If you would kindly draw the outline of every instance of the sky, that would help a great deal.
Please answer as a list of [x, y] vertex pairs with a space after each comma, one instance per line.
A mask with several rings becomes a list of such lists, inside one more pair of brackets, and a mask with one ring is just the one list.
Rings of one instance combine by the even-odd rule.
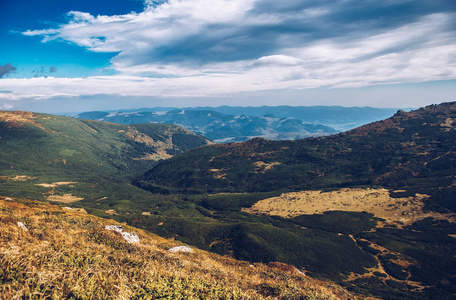
[[390, 107], [417, 107], [456, 100], [456, 0], [171, 0], [64, 0], [5, 0], [0, 2], [0, 110], [27, 110], [53, 113], [163, 106], [173, 107], [234, 105], [244, 106], [285, 105], [303, 106], [324, 105]]

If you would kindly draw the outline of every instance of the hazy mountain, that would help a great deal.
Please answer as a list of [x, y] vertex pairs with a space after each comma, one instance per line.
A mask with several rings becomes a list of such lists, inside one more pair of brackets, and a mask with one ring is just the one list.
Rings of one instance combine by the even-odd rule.
[[75, 118], [90, 119], [125, 124], [152, 123], [164, 123], [180, 125], [191, 131], [205, 136], [217, 142], [226, 142], [245, 141], [255, 137], [260, 137], [277, 140], [292, 139], [298, 139], [313, 136], [327, 135], [336, 133], [336, 130], [328, 126], [313, 123], [309, 123], [292, 117], [286, 117], [278, 118], [271, 114], [260, 116], [249, 116], [244, 114], [236, 115], [229, 115], [207, 109], [206, 110], [184, 109], [165, 111], [152, 111], [125, 111], [103, 112], [89, 112], [78, 114]]
[[189, 109], [210, 109], [221, 113], [233, 115], [243, 115], [256, 116], [273, 115], [279, 118], [292, 118], [311, 123], [321, 124], [332, 127], [339, 131], [343, 131], [355, 128], [362, 125], [387, 118], [393, 115], [399, 109], [395, 108], [354, 107], [330, 106], [275, 106], [245, 107], [219, 106], [221, 107], [208, 107], [186, 108]]
[[[118, 112], [122, 113], [149, 112], [160, 112], [162, 113], [175, 110], [183, 110], [187, 111], [191, 110], [202, 111], [209, 110], [221, 113], [226, 115], [239, 116], [243, 115], [261, 117], [261, 116], [272, 115], [278, 118], [292, 118], [300, 120], [304, 122], [320, 124], [326, 125], [335, 128], [339, 131], [349, 130], [371, 122], [381, 120], [391, 116], [399, 109], [395, 108], [354, 107], [330, 106], [289, 106], [285, 105], [281, 106], [242, 107], [238, 106], [200, 107], [190, 107], [182, 108], [164, 107], [128, 109], [117, 111], [108, 111], [113, 113]], [[407, 111], [412, 109], [402, 109]]]

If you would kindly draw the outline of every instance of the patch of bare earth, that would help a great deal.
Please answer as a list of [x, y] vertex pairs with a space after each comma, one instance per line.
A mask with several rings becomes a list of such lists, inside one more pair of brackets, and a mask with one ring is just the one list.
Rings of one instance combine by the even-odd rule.
[[153, 147], [155, 153], [148, 153], [139, 158], [136, 158], [136, 160], [157, 160], [170, 158], [172, 155], [169, 154], [167, 150], [171, 150], [174, 146], [172, 142], [172, 132], [168, 131], [163, 132], [164, 141], [156, 140], [145, 134], [141, 133], [135, 128], [129, 126], [127, 131], [123, 130], [119, 130], [119, 132], [123, 133], [135, 142], [144, 144], [150, 147]]
[[105, 212], [110, 215], [117, 215], [117, 212], [113, 209], [108, 209], [110, 210], [106, 210]]
[[227, 174], [221, 169], [210, 169], [209, 171], [213, 178], [220, 179], [229, 180], [226, 177]]
[[77, 197], [70, 194], [64, 194], [63, 196], [57, 195], [52, 195], [47, 198], [50, 201], [52, 201], [64, 203], [70, 203], [78, 201], [85, 199], [83, 198]]
[[25, 175], [15, 175], [17, 176], [11, 175], [13, 176], [0, 176], [0, 180], [20, 181], [25, 181], [35, 179], [35, 177], [33, 177]]
[[262, 161], [258, 161], [254, 163], [253, 164], [258, 172], [264, 173], [269, 170], [275, 167], [276, 166], [282, 164], [278, 162], [276, 162], [266, 163]]
[[169, 158], [173, 155], [166, 154], [168, 153], [160, 152], [160, 154], [156, 153], [148, 153], [139, 158], [133, 158], [133, 160], [153, 160], [155, 161]]
[[50, 188], [55, 188], [62, 185], [69, 185], [79, 183], [77, 182], [54, 182], [52, 183], [45, 183], [35, 184], [36, 186], [40, 186]]
[[250, 208], [245, 208], [244, 211], [254, 214], [267, 215], [275, 215], [290, 218], [300, 215], [307, 214], [323, 213], [327, 211], [344, 211], [367, 212], [372, 213], [377, 217], [385, 219], [387, 223], [399, 223], [407, 225], [427, 217], [433, 217], [437, 219], [447, 219], [456, 223], [456, 214], [442, 214], [434, 212], [425, 212], [423, 209], [426, 199], [430, 196], [422, 194], [416, 194], [412, 197], [396, 198], [391, 197], [388, 189], [350, 189], [346, 188], [335, 191], [328, 192], [316, 191], [303, 191], [299, 192], [285, 193], [279, 196], [262, 200], [258, 202]]

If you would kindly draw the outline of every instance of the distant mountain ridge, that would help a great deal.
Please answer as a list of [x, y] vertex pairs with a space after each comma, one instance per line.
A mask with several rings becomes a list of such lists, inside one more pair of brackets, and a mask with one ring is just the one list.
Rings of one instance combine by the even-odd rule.
[[[178, 108], [172, 107], [161, 107], [147, 108], [129, 109], [102, 111], [103, 112], [113, 113], [117, 112], [124, 113], [147, 112], [157, 112], [162, 113], [175, 110], [183, 110], [187, 111], [191, 110], [202, 111], [209, 110], [228, 115], [237, 116], [245, 115], [259, 117], [269, 115], [279, 118], [292, 118], [300, 120], [304, 122], [320, 124], [332, 127], [339, 131], [346, 131], [374, 121], [382, 120], [391, 116], [399, 109], [397, 108], [356, 107], [328, 106], [293, 106], [283, 105], [281, 106], [263, 106], [257, 107], [249, 106], [245, 107], [239, 106], [225, 106], [211, 107], [207, 106]], [[406, 111], [412, 110], [414, 108], [402, 108]], [[72, 114], [73, 117], [79, 114]]]
[[398, 109], [389, 109], [366, 107], [314, 106], [307, 107], [301, 106], [279, 106], [241, 107], [221, 106], [219, 107], [201, 107], [175, 108], [167, 107], [147, 108], [112, 111], [100, 111], [86, 112], [75, 115], [76, 118], [106, 121], [122, 124], [155, 123], [161, 123], [176, 124], [221, 143], [246, 141], [256, 137], [260, 137], [272, 140], [291, 140], [328, 135], [354, 128], [365, 124], [392, 116]]
[[[209, 109], [226, 114], [232, 114], [236, 115], [243, 114], [251, 116], [255, 116], [274, 115], [279, 118], [294, 118], [306, 122], [326, 125], [336, 129], [338, 131], [346, 131], [374, 121], [382, 120], [391, 116], [399, 109], [397, 108], [356, 107], [328, 106], [292, 106], [284, 105], [282, 106], [240, 107], [226, 106], [214, 107]], [[407, 108], [406, 111], [411, 110], [411, 108]], [[197, 108], [196, 109], [202, 109], [206, 107]]]
[[262, 116], [234, 115], [223, 114], [214, 110], [206, 109], [202, 110], [188, 109], [174, 109], [169, 111], [125, 111], [103, 112], [89, 112], [78, 114], [75, 118], [82, 119], [89, 119], [124, 124], [153, 123], [163, 123], [179, 125], [194, 132], [205, 136], [217, 142], [236, 142], [248, 140], [252, 138], [259, 137], [276, 140], [295, 139], [332, 134], [338, 132], [331, 127], [319, 124], [309, 123], [303, 121], [292, 117], [286, 117], [278, 118], [271, 114]]

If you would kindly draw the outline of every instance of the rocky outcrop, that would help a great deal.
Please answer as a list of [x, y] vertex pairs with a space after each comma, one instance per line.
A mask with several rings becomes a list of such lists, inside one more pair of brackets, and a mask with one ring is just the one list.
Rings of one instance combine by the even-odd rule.
[[104, 229], [114, 231], [120, 233], [125, 240], [129, 243], [140, 243], [140, 240], [137, 234], [133, 232], [125, 232], [123, 231], [123, 227], [120, 225], [107, 225]]

